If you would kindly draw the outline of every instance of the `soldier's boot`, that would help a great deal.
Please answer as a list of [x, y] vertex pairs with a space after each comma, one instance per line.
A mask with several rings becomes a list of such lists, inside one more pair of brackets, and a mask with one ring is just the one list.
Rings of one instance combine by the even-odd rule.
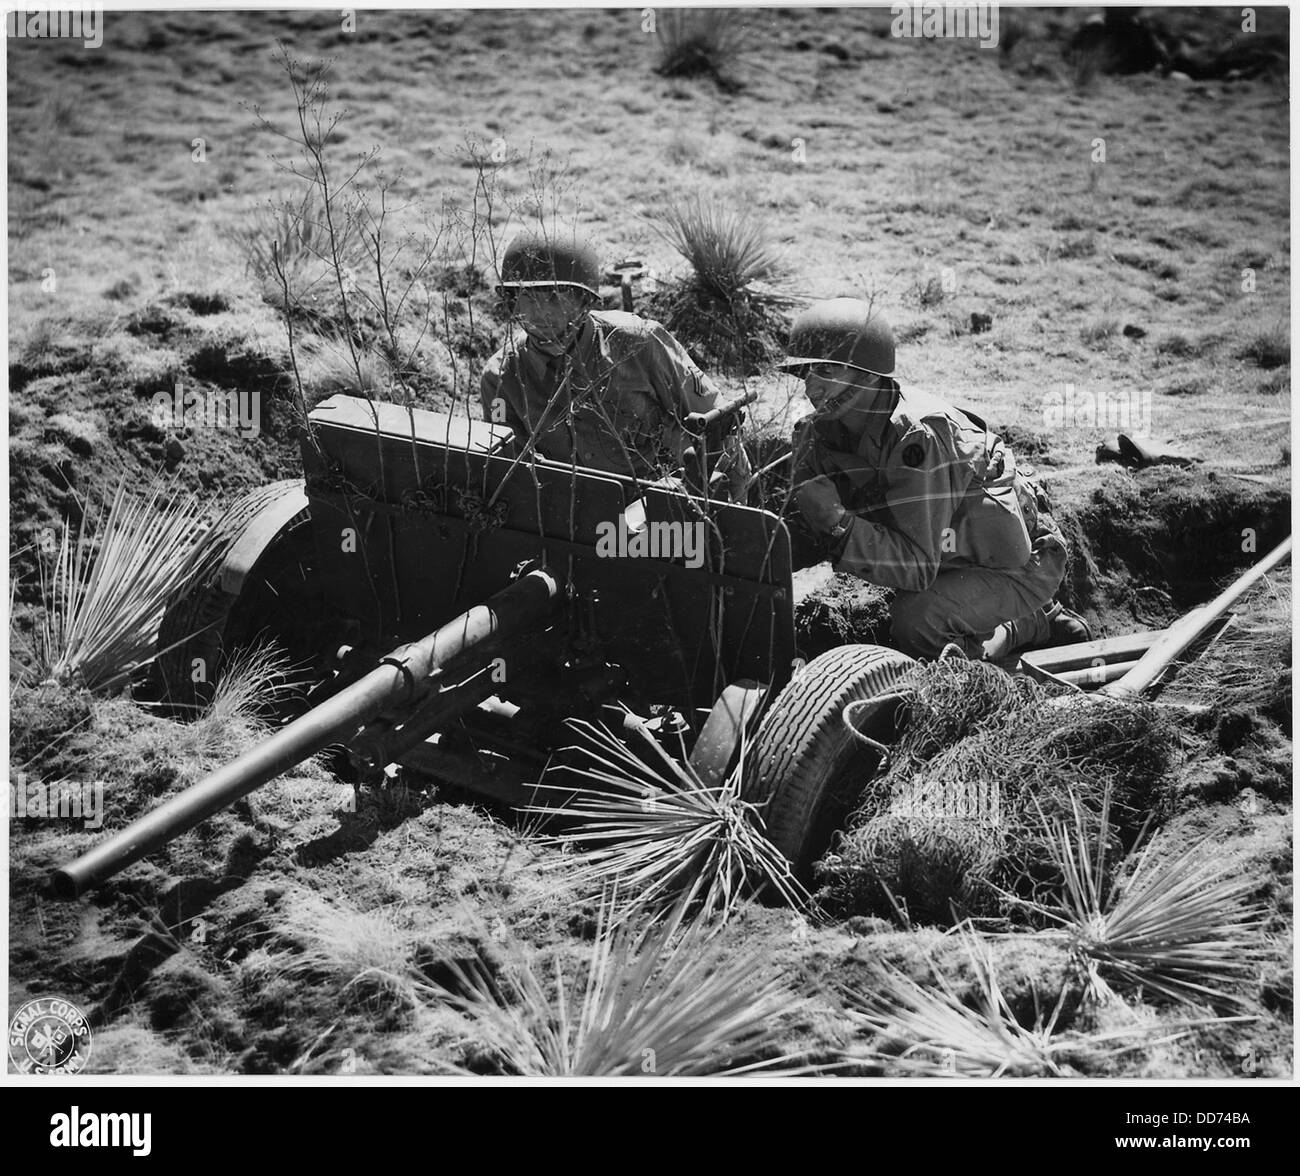
[[1066, 608], [1057, 601], [1053, 601], [1028, 615], [999, 625], [984, 646], [984, 660], [1001, 662], [1024, 651], [1051, 646], [1074, 644], [1092, 639], [1092, 632], [1084, 619]]
[[1094, 638], [1091, 628], [1082, 616], [1066, 608], [1058, 602], [1054, 602], [1053, 606], [1048, 606], [1054, 610], [1049, 612], [1050, 632], [1049, 644], [1053, 646], [1068, 645], [1090, 641]]

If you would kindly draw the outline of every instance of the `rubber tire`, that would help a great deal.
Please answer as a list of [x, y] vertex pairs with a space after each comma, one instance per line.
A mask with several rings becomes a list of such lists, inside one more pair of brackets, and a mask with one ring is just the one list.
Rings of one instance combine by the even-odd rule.
[[[156, 660], [163, 702], [187, 714], [208, 705], [228, 653], [260, 641], [274, 640], [296, 665], [316, 652], [313, 645], [313, 620], [319, 616], [312, 570], [315, 560], [309, 513], [304, 508], [289, 519], [264, 548], [238, 596], [222, 590], [220, 572], [169, 604], [160, 626], [158, 646], [177, 644]], [[206, 682], [195, 684], [190, 677], [195, 658], [202, 658], [209, 671]]]
[[[768, 837], [793, 865], [797, 877], [807, 881], [814, 863], [822, 856], [879, 764], [879, 757], [848, 731], [841, 715], [846, 704], [890, 692], [916, 661], [894, 649], [866, 644], [840, 646], [815, 658], [799, 671], [770, 706], [759, 727], [753, 749], [746, 754], [744, 797], [761, 807]], [[876, 729], [865, 732], [887, 744], [894, 731], [893, 707], [876, 717]]]

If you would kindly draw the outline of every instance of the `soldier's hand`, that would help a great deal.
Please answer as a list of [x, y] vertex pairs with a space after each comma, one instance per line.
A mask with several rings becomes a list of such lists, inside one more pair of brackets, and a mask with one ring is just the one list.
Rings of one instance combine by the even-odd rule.
[[847, 513], [833, 482], [823, 474], [800, 484], [795, 493], [796, 504], [804, 518], [814, 530], [826, 534], [843, 521]]

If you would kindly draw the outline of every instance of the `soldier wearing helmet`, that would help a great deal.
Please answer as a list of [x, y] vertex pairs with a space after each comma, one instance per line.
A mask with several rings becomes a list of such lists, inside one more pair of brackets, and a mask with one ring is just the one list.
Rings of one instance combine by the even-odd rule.
[[[513, 239], [501, 259], [499, 292], [522, 330], [488, 361], [481, 378], [481, 398], [485, 419], [510, 425], [521, 442], [544, 458], [653, 481], [682, 468], [689, 438], [681, 425], [687, 415], [713, 409], [718, 393], [675, 338], [658, 323], [629, 313], [593, 309], [598, 297], [600, 270], [594, 250], [581, 240], [526, 231]], [[750, 472], [738, 436], [730, 437], [718, 468], [726, 470], [727, 484], [738, 492]]]
[[917, 657], [935, 657], [953, 643], [969, 656], [999, 660], [1020, 649], [1089, 639], [1087, 626], [1053, 599], [1064, 576], [1067, 551], [1040, 489], [1018, 470], [1011, 450], [978, 416], [927, 395], [904, 391], [894, 378], [895, 346], [890, 326], [866, 303], [852, 298], [816, 303], [794, 321], [785, 369], [802, 377], [814, 412], [795, 427], [793, 493], [802, 518], [820, 539], [836, 570], [897, 590], [892, 607], [892, 642]]

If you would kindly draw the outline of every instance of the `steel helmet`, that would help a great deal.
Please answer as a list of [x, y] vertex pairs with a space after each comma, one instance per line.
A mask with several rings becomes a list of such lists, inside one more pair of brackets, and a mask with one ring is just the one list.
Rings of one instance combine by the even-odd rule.
[[818, 362], [835, 362], [875, 375], [892, 376], [895, 366], [895, 343], [890, 325], [864, 301], [850, 298], [840, 298], [815, 303], [796, 317], [792, 326], [787, 358], [778, 366], [797, 374], [809, 365]]
[[572, 286], [599, 297], [600, 267], [596, 253], [589, 244], [576, 237], [549, 237], [540, 232], [526, 231], [516, 236], [507, 247], [500, 263], [500, 290], [539, 287]]

